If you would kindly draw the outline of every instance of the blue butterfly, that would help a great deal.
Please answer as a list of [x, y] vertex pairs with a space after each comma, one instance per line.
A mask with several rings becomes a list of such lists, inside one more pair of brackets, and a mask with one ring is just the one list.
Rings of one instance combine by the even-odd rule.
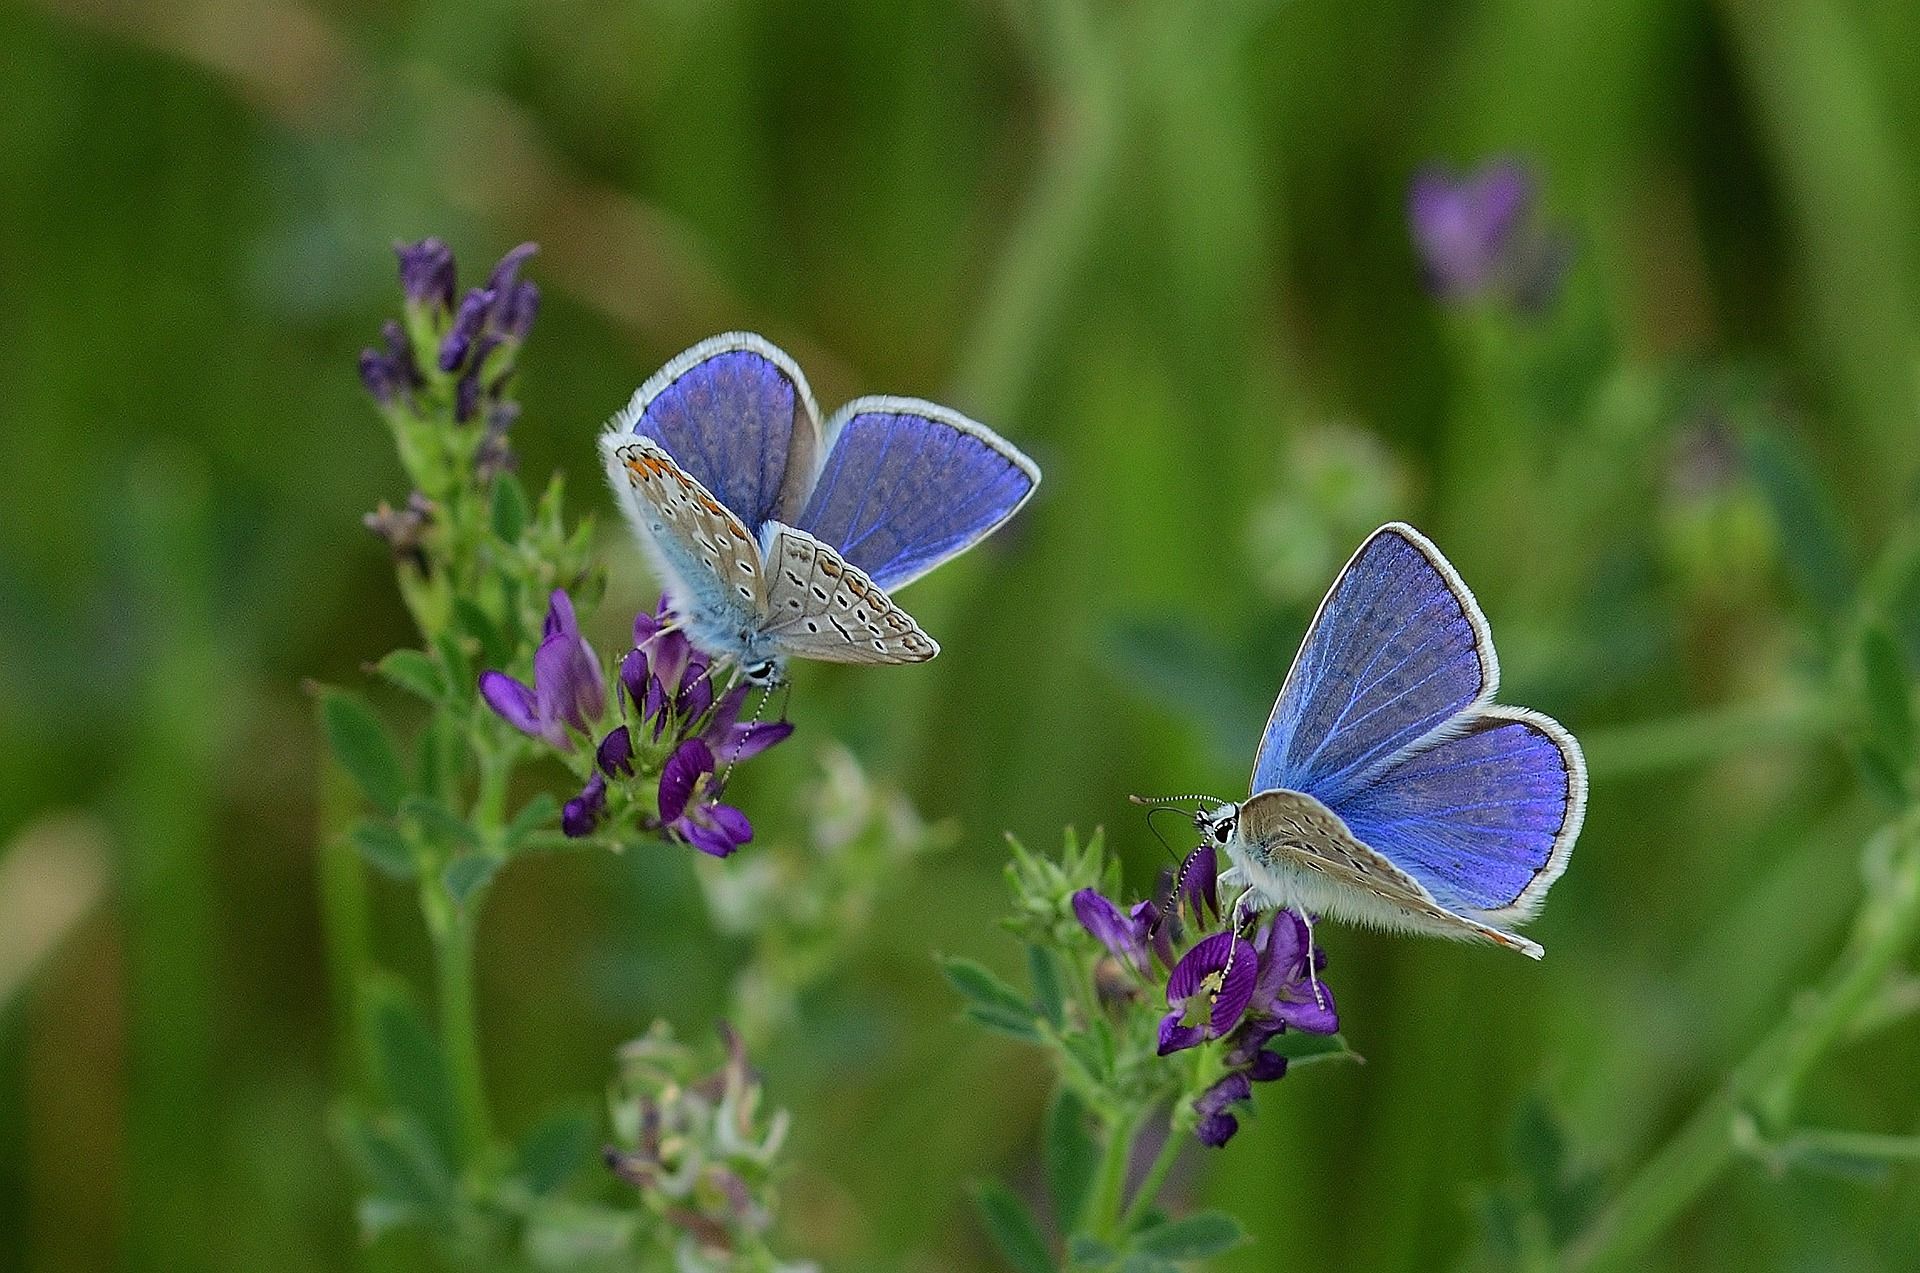
[[823, 425], [805, 378], [789, 356], [755, 334], [731, 333], [706, 340], [676, 357], [645, 383], [602, 436], [602, 453], [617, 496], [692, 643], [711, 656], [731, 659], [756, 685], [778, 681], [789, 657], [867, 664], [917, 663], [934, 657], [939, 647], [888, 595], [974, 544], [1009, 518], [1032, 494], [1041, 476], [1033, 462], [994, 432], [950, 409], [916, 399], [868, 396], [846, 404]]
[[1257, 754], [1249, 799], [1204, 809], [1194, 818], [1204, 842], [1226, 852], [1231, 864], [1220, 881], [1245, 888], [1235, 908], [1284, 906], [1392, 929], [1495, 942], [1539, 959], [1541, 946], [1509, 930], [1534, 915], [1567, 862], [1584, 817], [1588, 783], [1581, 749], [1566, 728], [1540, 713], [1492, 704], [1500, 674], [1487, 623], [1467, 586], [1435, 546], [1411, 526], [1393, 522], [1374, 532], [1342, 570], [1319, 608], [1278, 696]]

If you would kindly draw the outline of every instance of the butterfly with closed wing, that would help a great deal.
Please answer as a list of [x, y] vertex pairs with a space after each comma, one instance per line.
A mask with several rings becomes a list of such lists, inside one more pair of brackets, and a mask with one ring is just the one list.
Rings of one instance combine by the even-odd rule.
[[1539, 959], [1543, 948], [1510, 929], [1533, 916], [1565, 867], [1583, 820], [1588, 786], [1582, 751], [1568, 730], [1541, 713], [1493, 704], [1500, 676], [1487, 622], [1459, 574], [1427, 538], [1407, 524], [1391, 523], [1374, 532], [1341, 571], [1315, 615], [1273, 709], [1256, 757], [1249, 799], [1208, 803], [1193, 816], [1203, 840], [1230, 858], [1220, 883], [1243, 889], [1233, 911], [1236, 931], [1242, 911], [1282, 906], [1391, 929], [1497, 943]]

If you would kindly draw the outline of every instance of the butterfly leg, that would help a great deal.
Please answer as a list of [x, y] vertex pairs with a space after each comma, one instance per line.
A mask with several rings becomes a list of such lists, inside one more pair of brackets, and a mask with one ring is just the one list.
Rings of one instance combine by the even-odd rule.
[[1316, 956], [1313, 935], [1316, 919], [1310, 912], [1300, 911], [1299, 914], [1306, 932], [1305, 960], [1308, 979], [1317, 1007], [1324, 1009], [1326, 1005], [1317, 977]]
[[1243, 908], [1250, 910], [1257, 899], [1255, 888], [1249, 886], [1238, 894], [1230, 910], [1229, 931], [1231, 935], [1229, 953], [1226, 966], [1222, 973], [1224, 986], [1226, 975], [1231, 973], [1234, 962], [1238, 955], [1238, 945], [1243, 924], [1242, 912]]

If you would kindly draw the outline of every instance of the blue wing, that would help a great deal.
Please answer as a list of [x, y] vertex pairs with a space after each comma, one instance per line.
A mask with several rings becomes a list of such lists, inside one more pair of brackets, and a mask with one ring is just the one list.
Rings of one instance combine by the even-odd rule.
[[819, 415], [803, 375], [789, 357], [765, 340], [751, 333], [731, 333], [705, 340], [672, 360], [638, 389], [629, 405], [615, 418], [610, 430], [622, 436], [636, 434], [655, 439], [679, 466], [739, 518], [751, 533], [769, 519], [791, 517], [808, 495], [820, 449]]
[[1033, 462], [990, 430], [946, 408], [913, 399], [875, 397], [856, 400], [841, 409], [827, 426], [828, 453], [810, 498], [794, 524], [829, 545], [881, 587], [891, 592], [972, 545], [1010, 517], [1033, 492], [1040, 475]]
[[1569, 733], [1550, 718], [1520, 709], [1493, 707], [1476, 713], [1462, 731], [1401, 759], [1333, 807], [1357, 839], [1418, 880], [1442, 906], [1480, 920], [1515, 921], [1530, 917], [1564, 867], [1585, 812], [1586, 776], [1580, 749]]
[[1440, 735], [1468, 710], [1490, 701], [1498, 685], [1498, 669], [1487, 626], [1470, 592], [1449, 563], [1423, 535], [1405, 524], [1391, 523], [1378, 529], [1356, 552], [1323, 600], [1276, 702], [1255, 761], [1252, 791], [1286, 788], [1311, 794], [1334, 809], [1383, 769]]

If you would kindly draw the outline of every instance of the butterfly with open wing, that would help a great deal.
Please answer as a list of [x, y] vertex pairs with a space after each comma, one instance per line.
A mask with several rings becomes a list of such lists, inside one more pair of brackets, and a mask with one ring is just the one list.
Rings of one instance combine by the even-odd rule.
[[788, 356], [757, 335], [732, 333], [709, 339], [676, 357], [645, 383], [602, 436], [603, 457], [617, 497], [692, 643], [713, 657], [731, 659], [751, 683], [768, 684], [783, 679], [788, 658], [867, 664], [914, 663], [933, 658], [939, 647], [890, 595], [1000, 527], [1033, 493], [1041, 475], [1031, 460], [991, 430], [948, 408], [916, 399], [879, 396], [854, 399], [823, 424], [803, 374]]
[[1486, 619], [1456, 570], [1424, 535], [1406, 524], [1391, 523], [1374, 532], [1341, 571], [1316, 613], [1273, 709], [1256, 757], [1249, 799], [1203, 806], [1193, 817], [1204, 842], [1226, 853], [1231, 864], [1220, 882], [1243, 890], [1232, 914], [1281, 906], [1390, 929], [1496, 943], [1539, 959], [1542, 947], [1510, 930], [1534, 915], [1566, 865], [1584, 816], [1588, 785], [1581, 749], [1567, 729], [1541, 713], [1493, 704], [1500, 673]]

